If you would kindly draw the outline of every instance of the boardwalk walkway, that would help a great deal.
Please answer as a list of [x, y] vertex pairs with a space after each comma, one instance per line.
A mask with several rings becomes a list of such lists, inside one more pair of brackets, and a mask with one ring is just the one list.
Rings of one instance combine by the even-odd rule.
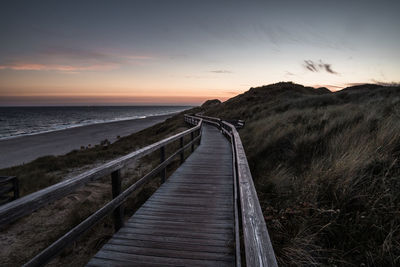
[[147, 201], [89, 262], [88, 266], [170, 266], [231, 266], [235, 265], [234, 232], [233, 181], [232, 166], [232, 156], [231, 145], [218, 129], [212, 126], [204, 125], [201, 145], [186, 160], [180, 167]]

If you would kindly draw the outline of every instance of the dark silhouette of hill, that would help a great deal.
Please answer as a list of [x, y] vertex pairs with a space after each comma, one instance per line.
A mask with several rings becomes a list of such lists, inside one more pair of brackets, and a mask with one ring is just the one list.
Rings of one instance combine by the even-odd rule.
[[292, 83], [278, 83], [254, 88], [225, 102], [204, 110], [206, 115], [220, 117], [224, 119], [246, 119], [246, 125], [240, 132], [246, 151], [259, 197], [278, 260], [281, 265], [348, 265], [391, 266], [400, 265], [400, 87], [369, 84], [349, 87], [337, 92], [331, 92], [325, 88], [316, 89]]
[[209, 108], [213, 106], [217, 105], [221, 103], [221, 101], [217, 99], [212, 99], [214, 100], [208, 100], [201, 105], [202, 108]]

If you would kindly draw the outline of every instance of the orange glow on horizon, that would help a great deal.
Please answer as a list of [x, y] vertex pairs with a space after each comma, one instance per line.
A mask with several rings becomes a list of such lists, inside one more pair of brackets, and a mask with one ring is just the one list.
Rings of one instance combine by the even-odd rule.
[[224, 101], [230, 97], [206, 96], [162, 96], [158, 97], [148, 96], [111, 96], [113, 95], [105, 96], [95, 96], [93, 95], [79, 96], [30, 96], [8, 96], [0, 98], [0, 106], [9, 105], [39, 105], [43, 104], [46, 105], [50, 104], [59, 105], [67, 105], [72, 104], [76, 105], [83, 104], [94, 104], [92, 105], [103, 104], [119, 105], [142, 104], [148, 105], [155, 104], [180, 105], [200, 105], [210, 99], [217, 99]]

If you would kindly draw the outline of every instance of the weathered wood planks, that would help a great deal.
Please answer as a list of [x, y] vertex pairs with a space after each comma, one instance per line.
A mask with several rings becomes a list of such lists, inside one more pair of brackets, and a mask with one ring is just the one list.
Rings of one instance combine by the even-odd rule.
[[121, 265], [138, 266], [235, 266], [233, 186], [232, 157], [231, 145], [215, 127], [209, 126], [203, 126], [202, 144], [181, 166], [126, 223], [92, 259], [87, 265], [92, 266], [117, 266]]

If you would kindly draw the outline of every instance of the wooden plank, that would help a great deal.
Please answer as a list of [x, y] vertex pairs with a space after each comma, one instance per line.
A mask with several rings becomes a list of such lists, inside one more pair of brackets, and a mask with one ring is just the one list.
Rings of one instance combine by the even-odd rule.
[[156, 204], [161, 203], [171, 205], [179, 206], [188, 207], [192, 206], [197, 207], [211, 208], [218, 207], [229, 208], [233, 206], [227, 205], [220, 205], [216, 206], [215, 204], [211, 202], [199, 203], [176, 203], [172, 201], [157, 201], [149, 200], [148, 199], [149, 203], [153, 203]]
[[104, 259], [110, 259], [114, 260], [127, 262], [131, 264], [131, 267], [133, 262], [145, 262], [149, 263], [150, 262], [155, 264], [159, 264], [159, 266], [169, 265], [182, 266], [231, 266], [232, 264], [231, 262], [204, 260], [185, 259], [151, 256], [130, 254], [128, 253], [123, 253], [115, 251], [107, 251], [105, 250], [100, 252], [94, 257]]
[[204, 245], [202, 246], [219, 247], [231, 248], [233, 243], [228, 240], [218, 240], [200, 239], [196, 239], [189, 237], [166, 236], [154, 235], [149, 235], [145, 233], [139, 233], [141, 234], [135, 233], [136, 234], [130, 233], [123, 233], [125, 234], [115, 233], [113, 238], [125, 239], [130, 240], [142, 240], [158, 242], [179, 243], [183, 244]]
[[143, 247], [132, 244], [127, 245], [119, 243], [118, 244], [112, 243], [108, 243], [103, 246], [103, 250], [120, 252], [125, 253], [140, 255], [155, 256], [171, 258], [187, 259], [208, 260], [225, 261], [232, 262], [232, 255], [228, 253], [209, 252], [199, 251], [193, 251], [179, 250], [173, 249], [166, 247], [159, 248], [149, 247]]
[[[174, 196], [179, 197], [196, 197], [209, 199], [210, 196], [212, 196], [217, 199], [221, 198], [223, 199], [227, 198], [231, 196], [231, 194], [223, 194], [216, 196], [210, 193], [206, 194], [195, 193], [177, 192], [179, 193], [174, 193]], [[164, 192], [158, 192], [158, 195], [161, 196], [167, 196], [171, 195], [167, 192], [163, 191]]]
[[224, 210], [215, 210], [192, 208], [184, 208], [172, 206], [168, 207], [162, 206], [164, 207], [156, 206], [153, 206], [149, 207], [142, 207], [145, 211], [166, 212], [171, 213], [175, 213], [184, 215], [187, 214], [208, 215], [228, 215], [232, 217], [233, 213], [232, 211]]
[[[144, 184], [146, 183], [161, 171], [167, 165], [174, 159], [174, 157], [180, 153], [181, 148], [173, 154], [170, 157], [147, 174], [138, 181], [105, 205], [83, 221], [48, 247], [33, 258], [29, 262], [24, 265], [27, 266], [39, 266], [43, 265], [56, 255], [61, 252], [62, 249], [71, 243], [79, 237], [86, 231], [97, 223], [108, 214], [114, 210], [118, 207], [134, 192]], [[191, 145], [189, 143], [187, 146]]]
[[193, 222], [171, 221], [161, 221], [157, 219], [142, 217], [144, 216], [132, 216], [128, 221], [128, 223], [132, 223], [139, 222], [143, 224], [156, 224], [169, 225], [177, 227], [182, 227], [186, 225], [195, 227], [199, 228], [216, 229], [223, 229], [230, 230], [234, 228], [231, 224], [218, 222], [219, 223], [207, 223], [207, 225], [202, 224], [204, 223], [197, 222]]
[[[146, 202], [96, 255], [94, 259], [108, 257], [109, 260], [124, 261], [139, 265], [144, 256], [151, 256], [147, 262], [160, 265], [177, 263], [183, 260], [182, 265], [220, 266], [225, 264], [231, 266], [235, 264], [234, 235], [234, 224], [232, 158], [231, 147], [221, 134], [213, 128], [208, 126], [203, 130], [202, 143], [186, 160], [180, 167]], [[219, 149], [228, 149], [228, 153], [212, 153]], [[215, 166], [208, 167], [207, 162], [213, 164]], [[171, 262], [164, 258], [178, 260]], [[196, 259], [200, 262], [187, 261]], [[126, 254], [117, 254], [122, 252]]]
[[227, 255], [232, 253], [232, 251], [229, 247], [221, 246], [209, 246], [205, 245], [193, 244], [173, 242], [167, 242], [142, 240], [130, 239], [123, 239], [113, 238], [107, 243], [112, 244], [126, 245], [127, 246], [132, 245], [138, 247], [162, 248], [166, 248], [174, 250], [187, 251], [213, 252], [214, 253], [223, 253]]
[[[207, 225], [198, 226], [194, 226], [189, 224], [183, 224], [178, 228], [188, 231], [188, 230], [193, 232], [200, 233], [208, 233], [213, 234], [211, 233], [224, 234], [231, 234], [233, 230], [232, 228], [208, 228]], [[144, 229], [148, 229], [169, 230], [175, 230], [177, 229], [176, 225], [165, 224], [157, 223], [143, 223], [143, 221], [138, 220], [140, 221], [134, 222], [130, 222], [125, 225], [130, 228]]]
[[159, 216], [164, 216], [167, 218], [171, 218], [185, 216], [185, 218], [197, 219], [201, 220], [204, 219], [208, 219], [212, 218], [212, 220], [222, 220], [227, 221], [232, 220], [233, 214], [215, 214], [211, 217], [210, 214], [201, 214], [195, 213], [185, 214], [177, 212], [168, 212], [152, 210], [146, 210], [144, 209], [137, 213], [142, 215]]
[[213, 223], [219, 223], [232, 226], [233, 224], [233, 220], [223, 219], [218, 219], [210, 217], [203, 217], [203, 218], [188, 216], [170, 216], [166, 215], [148, 214], [137, 214], [138, 217], [143, 218], [149, 218], [168, 221], [185, 222], [194, 222], [206, 224]]
[[178, 229], [170, 230], [166, 229], [136, 228], [123, 227], [118, 233], [118, 235], [141, 234], [139, 235], [156, 236], [168, 237], [181, 238], [189, 238], [193, 240], [205, 240], [214, 242], [220, 241], [225, 243], [223, 244], [228, 244], [233, 240], [226, 237], [232, 236], [232, 233], [229, 234], [225, 233], [213, 233], [195, 232], [188, 230], [182, 229]]
[[[111, 267], [109, 266], [118, 267], [131, 267], [132, 263], [128, 261], [129, 262], [123, 261], [119, 261], [118, 259], [114, 259], [110, 260], [111, 259], [96, 258], [92, 258], [88, 264], [86, 265], [88, 266], [103, 267]], [[158, 264], [152, 264], [145, 261], [147, 260], [140, 261], [142, 262], [137, 261], [138, 266], [143, 267], [160, 267], [160, 265]], [[165, 264], [162, 266], [174, 266], [176, 265], [170, 264]]]

